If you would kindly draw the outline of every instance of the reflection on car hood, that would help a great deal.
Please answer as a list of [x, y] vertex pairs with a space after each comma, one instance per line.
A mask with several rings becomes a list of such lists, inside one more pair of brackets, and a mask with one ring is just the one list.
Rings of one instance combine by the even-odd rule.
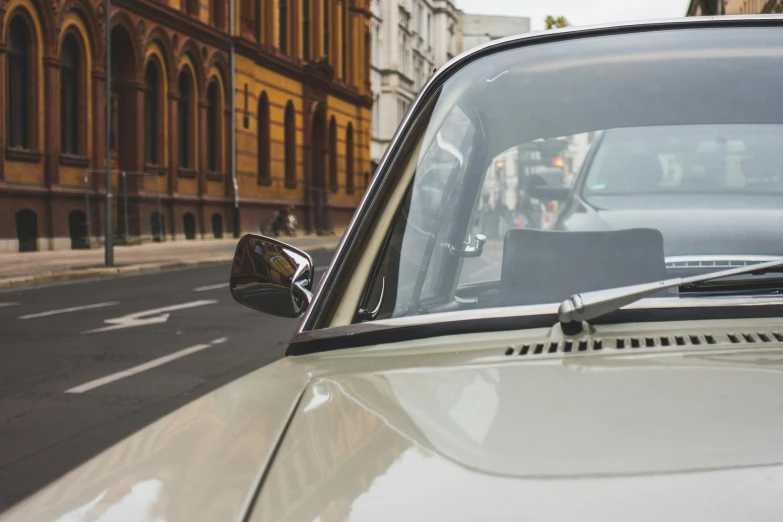
[[780, 520], [783, 515], [783, 449], [777, 442], [783, 435], [783, 351], [760, 353], [729, 353], [626, 356], [611, 355], [542, 359], [507, 359], [499, 363], [379, 371], [318, 378], [308, 388], [267, 477], [251, 521], [341, 520], [635, 520]]
[[505, 356], [508, 346], [548, 342], [555, 334], [546, 329], [446, 337], [285, 359], [225, 386], [139, 432], [8, 512], [2, 520], [109, 521], [120, 520], [182, 522], [247, 520], [259, 521], [366, 520], [546, 520], [659, 521], [782, 520], [783, 446], [783, 345], [770, 337], [766, 343], [656, 348], [620, 351], [609, 340], [614, 336], [675, 335], [675, 331], [710, 332], [722, 340], [728, 331], [770, 331], [775, 322], [756, 319], [648, 325], [600, 325], [594, 334], [605, 339], [602, 351]]

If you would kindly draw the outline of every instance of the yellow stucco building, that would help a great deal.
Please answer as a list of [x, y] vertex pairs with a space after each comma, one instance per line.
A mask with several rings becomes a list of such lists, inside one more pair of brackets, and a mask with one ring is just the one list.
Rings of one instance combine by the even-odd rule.
[[[114, 0], [111, 14], [112, 66], [112, 122], [106, 126], [104, 2], [96, 0], [4, 0], [0, 2], [0, 91], [5, 124], [0, 130], [0, 251], [85, 247], [101, 236], [104, 227], [106, 132], [109, 128], [114, 187], [117, 200], [115, 233], [121, 237], [165, 239], [221, 237], [238, 227], [242, 232], [258, 231], [281, 205], [293, 206], [303, 229], [325, 232], [345, 226], [357, 204], [369, 179], [370, 121], [368, 0], [236, 0], [233, 37], [229, 35], [229, 0]], [[236, 185], [240, 194], [237, 214], [231, 156], [231, 81], [230, 48], [235, 48], [235, 76]]]

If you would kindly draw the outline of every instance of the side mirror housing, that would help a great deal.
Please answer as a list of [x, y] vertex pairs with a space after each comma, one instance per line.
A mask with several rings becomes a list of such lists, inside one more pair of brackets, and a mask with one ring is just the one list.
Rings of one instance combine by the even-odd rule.
[[300, 317], [313, 299], [312, 291], [314, 271], [312, 258], [305, 252], [276, 239], [249, 233], [241, 238], [237, 246], [230, 277], [230, 290], [234, 299], [241, 304], [255, 310], [273, 315], [290, 318]]

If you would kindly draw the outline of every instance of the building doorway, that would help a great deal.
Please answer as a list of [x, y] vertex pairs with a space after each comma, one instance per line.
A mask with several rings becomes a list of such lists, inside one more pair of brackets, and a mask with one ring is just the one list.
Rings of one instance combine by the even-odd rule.
[[90, 247], [89, 243], [87, 225], [87, 219], [85, 213], [80, 210], [73, 210], [68, 215], [68, 224], [71, 243], [71, 249], [86, 249]]
[[24, 209], [17, 212], [15, 217], [17, 236], [19, 247], [19, 252], [30, 252], [38, 250], [38, 236], [37, 217], [36, 213], [30, 210]]
[[216, 239], [221, 239], [223, 236], [223, 220], [221, 215], [217, 213], [213, 214], [211, 219], [212, 225], [213, 237]]
[[194, 240], [196, 236], [196, 227], [195, 218], [192, 213], [187, 213], [183, 216], [183, 220], [185, 237], [188, 240]]

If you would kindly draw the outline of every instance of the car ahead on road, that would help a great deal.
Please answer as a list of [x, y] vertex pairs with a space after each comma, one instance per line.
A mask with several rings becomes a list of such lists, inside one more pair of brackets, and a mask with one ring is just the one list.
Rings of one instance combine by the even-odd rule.
[[[775, 196], [778, 171], [758, 168], [755, 147], [776, 147], [783, 104], [775, 103], [783, 84], [783, 18], [732, 18], [726, 17], [543, 32], [491, 42], [452, 61], [432, 77], [408, 112], [317, 290], [313, 286], [313, 263], [307, 254], [276, 239], [253, 235], [240, 239], [231, 271], [231, 292], [238, 302], [265, 313], [304, 318], [283, 359], [230, 383], [159, 420], [60, 479], [7, 513], [4, 520], [282, 521], [345, 520], [597, 520], [780, 521], [783, 517], [783, 350], [781, 257], [777, 257], [763, 198]], [[683, 198], [699, 209], [699, 219], [681, 219], [673, 229], [661, 219], [565, 231], [509, 229], [498, 239], [476, 234], [475, 216], [515, 192], [497, 182], [498, 192], [479, 197], [496, 159], [534, 140], [629, 128], [628, 155], [638, 148], [671, 154], [720, 147], [751, 162], [731, 171], [731, 190], [711, 186], [713, 171], [705, 171], [693, 193], [665, 192], [660, 177], [637, 161], [624, 172], [638, 181], [617, 185], [629, 191], [649, 187], [658, 194], [608, 203], [614, 182], [602, 174], [583, 180], [593, 209], [637, 203], [640, 214], [668, 201], [676, 217]], [[723, 213], [744, 210], [759, 217], [743, 221], [742, 256], [775, 256], [762, 262], [678, 277], [665, 260], [672, 236], [690, 229], [704, 244], [737, 243]], [[718, 254], [693, 241], [694, 256]], [[701, 204], [701, 193], [720, 199], [721, 204]], [[745, 194], [762, 177], [763, 194]]]
[[783, 210], [783, 125], [745, 122], [740, 124], [713, 123], [689, 125], [685, 124], [612, 129], [601, 133], [595, 140], [572, 188], [537, 185], [532, 193], [546, 200], [556, 200], [562, 204], [554, 229], [572, 231], [603, 231], [630, 228], [653, 228], [663, 232], [666, 266], [692, 272], [717, 267], [742, 266], [783, 256], [783, 242], [779, 241]]

